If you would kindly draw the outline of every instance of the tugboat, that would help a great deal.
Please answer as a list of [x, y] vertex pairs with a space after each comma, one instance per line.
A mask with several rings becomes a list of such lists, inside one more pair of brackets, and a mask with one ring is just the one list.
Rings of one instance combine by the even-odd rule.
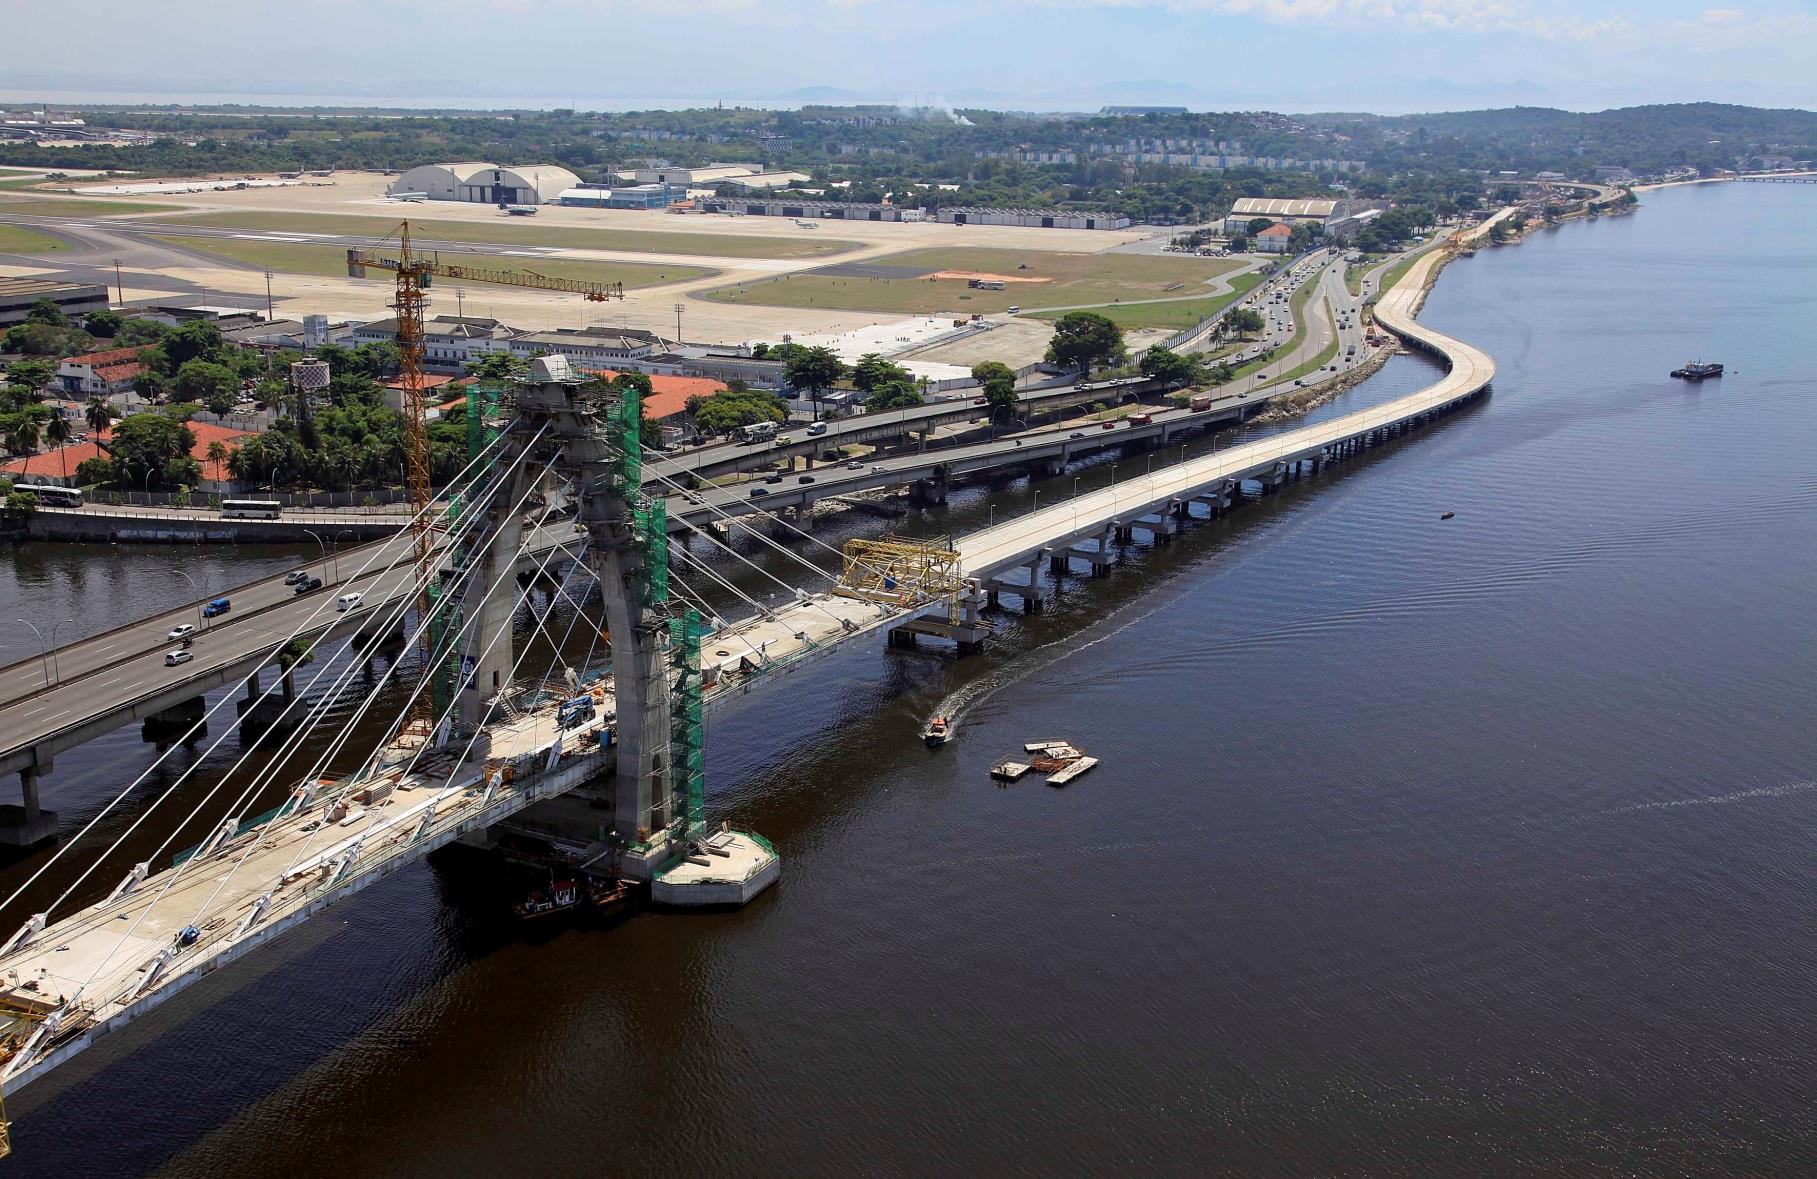
[[1689, 361], [1682, 367], [1671, 371], [1671, 377], [1697, 382], [1709, 378], [1721, 378], [1725, 367], [1720, 363]]
[[518, 918], [528, 920], [541, 918], [574, 908], [580, 903], [581, 893], [578, 883], [572, 879], [552, 880], [547, 890], [538, 889], [512, 907]]
[[928, 748], [938, 748], [946, 744], [950, 736], [950, 724], [945, 716], [934, 716], [924, 727], [922, 731], [923, 740]]

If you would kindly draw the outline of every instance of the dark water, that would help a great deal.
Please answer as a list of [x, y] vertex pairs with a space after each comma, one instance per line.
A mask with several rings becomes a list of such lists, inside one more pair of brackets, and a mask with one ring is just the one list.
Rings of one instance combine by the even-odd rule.
[[[1817, 920], [1817, 647], [1809, 620], [1817, 558], [1817, 390], [1808, 334], [1817, 310], [1817, 189], [1734, 184], [1654, 193], [1637, 216], [1563, 228], [1449, 267], [1423, 317], [1490, 350], [1501, 367], [1490, 402], [1130, 562], [1107, 581], [1070, 580], [1047, 615], [1006, 616], [990, 653], [965, 662], [855, 650], [713, 721], [708, 738], [712, 808], [772, 837], [786, 858], [783, 884], [737, 915], [640, 916], [611, 931], [554, 930], [527, 941], [498, 919], [481, 883], [449, 867], [416, 866], [175, 1001], [13, 1101], [18, 1175], [484, 1173], [1028, 1175], [1110, 1170], [1245, 1175], [1809, 1173], [1817, 1163]], [[1105, 762], [1070, 789], [989, 784], [987, 765], [1028, 738], [1069, 736]], [[54, 788], [83, 817], [150, 760], [132, 733], [60, 762]], [[1021, 484], [912, 524], [961, 531], [1030, 498]], [[1430, 379], [1407, 359], [1321, 413], [1343, 412]], [[955, 745], [930, 756], [913, 731], [938, 706], [961, 714]], [[1732, 375], [1697, 388], [1664, 377], [1690, 356], [1728, 361]], [[1109, 476], [1102, 463], [1046, 483], [1042, 500]], [[155, 553], [92, 555], [98, 582]]]

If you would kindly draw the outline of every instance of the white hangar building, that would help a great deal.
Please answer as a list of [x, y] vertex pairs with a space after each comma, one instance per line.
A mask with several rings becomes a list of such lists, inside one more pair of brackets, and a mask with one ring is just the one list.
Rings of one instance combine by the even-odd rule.
[[423, 193], [430, 199], [478, 203], [532, 205], [555, 202], [562, 191], [580, 186], [580, 178], [566, 168], [552, 165], [505, 167], [486, 162], [469, 161], [418, 166], [405, 172], [387, 190], [392, 195]]

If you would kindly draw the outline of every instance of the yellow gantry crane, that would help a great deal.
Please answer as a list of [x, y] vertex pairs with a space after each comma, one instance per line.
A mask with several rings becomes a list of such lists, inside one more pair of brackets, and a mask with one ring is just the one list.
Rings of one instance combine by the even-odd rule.
[[[426, 418], [426, 397], [423, 385], [424, 313], [428, 290], [436, 277], [580, 294], [594, 303], [624, 298], [622, 283], [602, 283], [551, 277], [527, 270], [496, 269], [441, 262], [435, 255], [426, 258], [413, 252], [409, 221], [405, 221], [374, 250], [351, 248], [346, 251], [349, 277], [364, 278], [370, 268], [395, 274], [396, 343], [399, 351], [406, 438], [408, 496], [412, 514], [412, 544], [417, 577], [419, 618], [426, 620], [419, 630], [425, 668], [431, 662], [428, 587], [435, 573], [434, 519], [428, 508], [433, 497]], [[395, 236], [395, 257], [390, 256], [388, 243]]]

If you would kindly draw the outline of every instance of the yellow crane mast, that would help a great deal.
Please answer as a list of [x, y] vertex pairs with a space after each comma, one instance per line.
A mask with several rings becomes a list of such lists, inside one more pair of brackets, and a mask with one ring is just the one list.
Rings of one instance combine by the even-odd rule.
[[[428, 587], [434, 576], [437, 559], [433, 533], [437, 523], [428, 509], [433, 497], [423, 374], [425, 293], [437, 277], [579, 294], [593, 302], [624, 298], [622, 283], [599, 283], [550, 277], [526, 270], [504, 270], [441, 262], [438, 258], [417, 256], [412, 249], [409, 221], [403, 221], [395, 232], [397, 257], [356, 247], [346, 251], [349, 277], [365, 277], [369, 268], [391, 272], [395, 277], [396, 340], [399, 353], [406, 440], [407, 490], [412, 514], [411, 537], [417, 580], [417, 610], [424, 623], [418, 630], [424, 668], [431, 663]], [[426, 725], [432, 722], [431, 709], [424, 705], [414, 719]]]

